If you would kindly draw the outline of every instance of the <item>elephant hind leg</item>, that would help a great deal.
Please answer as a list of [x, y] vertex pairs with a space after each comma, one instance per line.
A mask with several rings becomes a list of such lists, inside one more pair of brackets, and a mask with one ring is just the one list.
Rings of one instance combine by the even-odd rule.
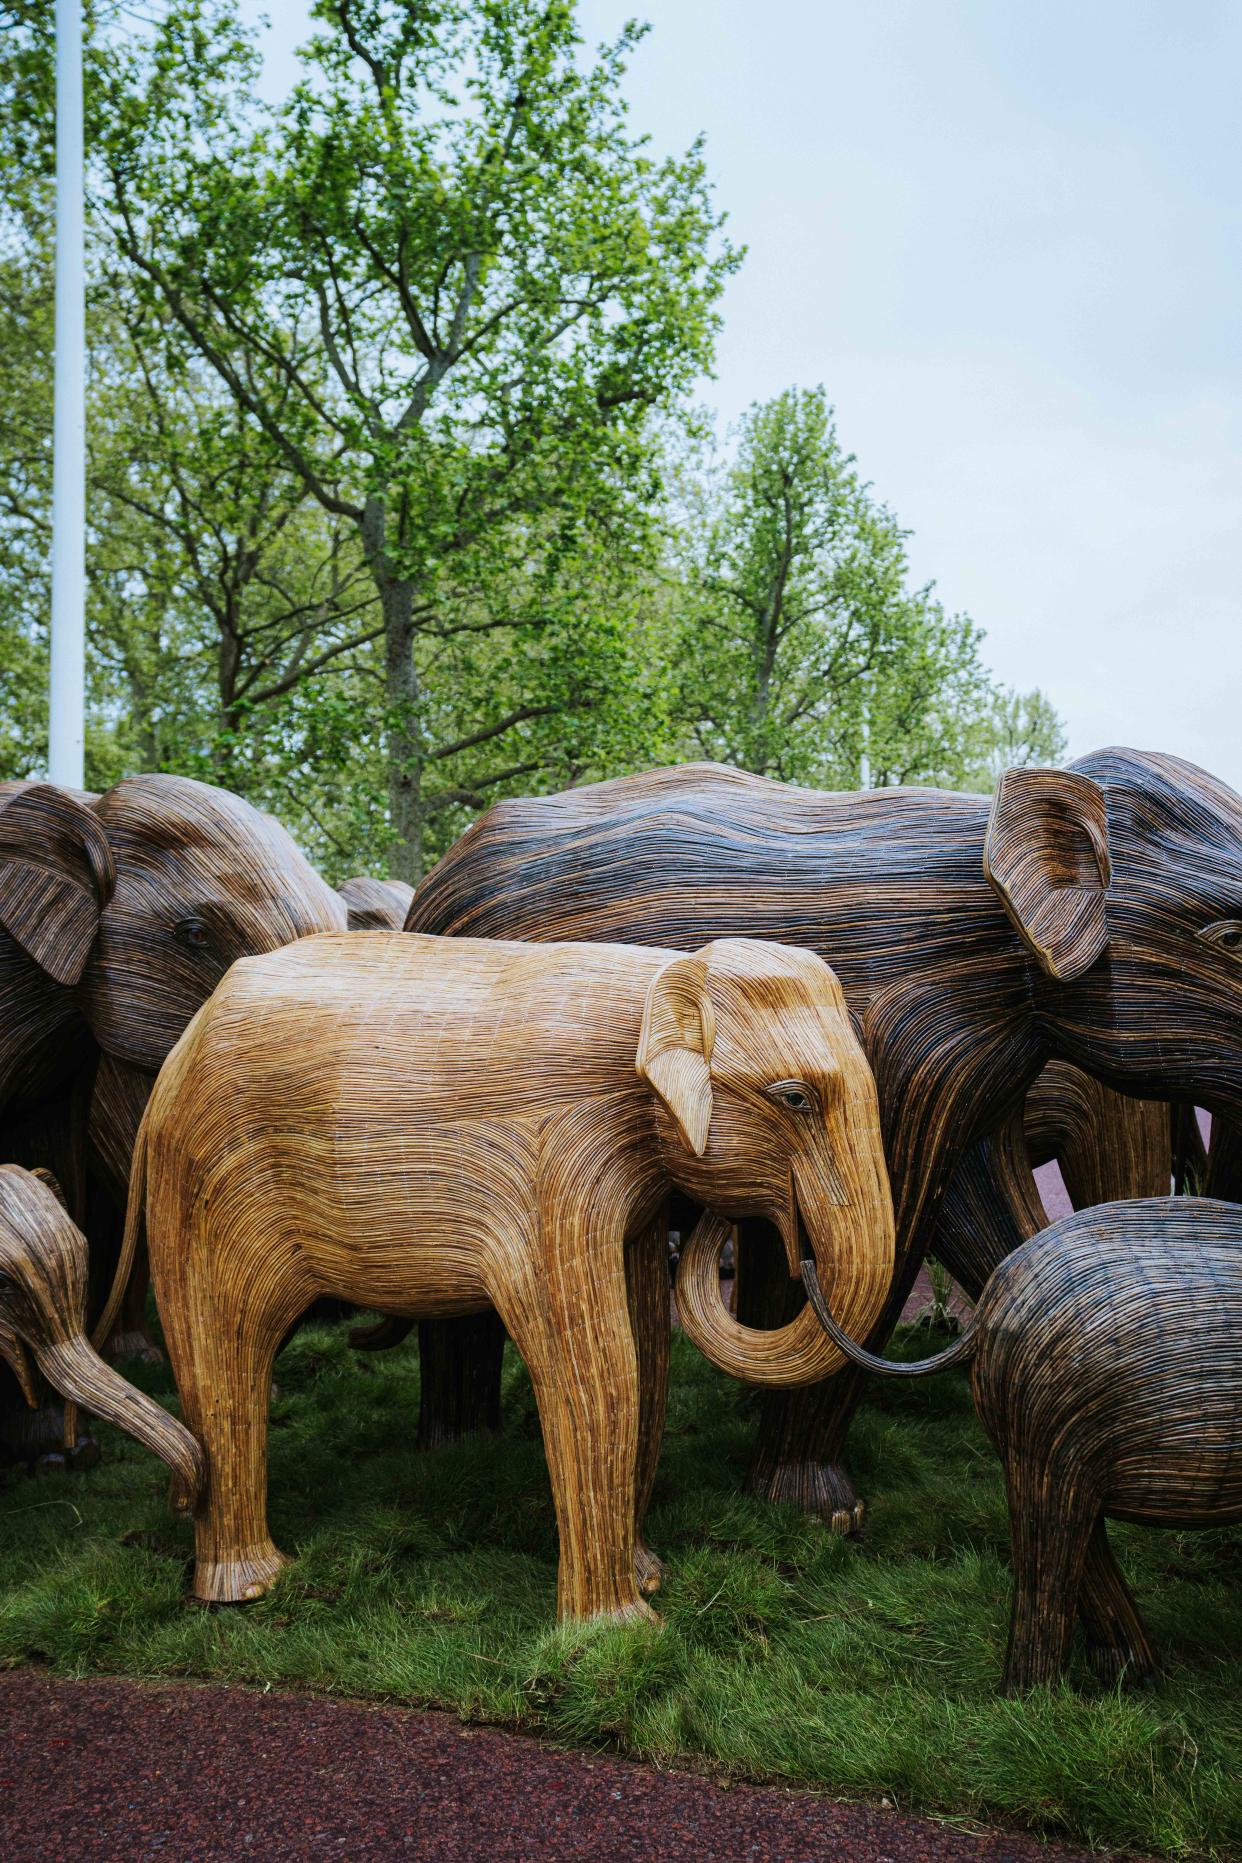
[[1016, 1694], [1059, 1681], [1066, 1671], [1088, 1546], [1099, 1511], [1098, 1500], [1086, 1489], [1079, 1471], [1022, 1467], [1011, 1449], [1007, 1473], [1013, 1571], [1013, 1598], [1002, 1693]]
[[1083, 1573], [1079, 1605], [1091, 1666], [1099, 1681], [1110, 1686], [1123, 1679], [1142, 1684], [1153, 1679], [1157, 1671], [1157, 1660], [1132, 1594], [1118, 1566], [1107, 1535], [1103, 1514], [1097, 1518], [1088, 1544]]

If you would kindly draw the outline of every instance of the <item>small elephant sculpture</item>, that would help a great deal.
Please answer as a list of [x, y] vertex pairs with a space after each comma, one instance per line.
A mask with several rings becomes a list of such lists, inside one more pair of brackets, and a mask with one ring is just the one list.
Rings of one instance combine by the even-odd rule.
[[[45, 1171], [5, 1165], [0, 1166], [0, 1356], [9, 1364], [31, 1406], [37, 1401], [29, 1356], [60, 1397], [127, 1431], [164, 1461], [173, 1473], [173, 1505], [191, 1512], [201, 1491], [205, 1466], [201, 1448], [190, 1433], [156, 1403], [128, 1383], [100, 1358], [86, 1337], [87, 1243], [63, 1206], [55, 1180]], [[71, 1415], [66, 1426], [67, 1445], [72, 1446], [75, 1424]]]
[[[885, 1303], [893, 1267], [893, 1225], [875, 1088], [832, 971], [813, 954], [792, 947], [725, 939], [693, 955], [613, 945], [541, 945], [358, 932], [315, 938], [233, 966], [160, 1072], [139, 1135], [125, 1239], [130, 1251], [145, 1211], [154, 1286], [187, 1423], [206, 1449], [210, 1481], [197, 1525], [196, 1596], [223, 1603], [265, 1593], [283, 1563], [266, 1524], [266, 1423], [273, 1354], [286, 1329], [314, 1298], [329, 1296], [399, 1315], [462, 1315], [495, 1308], [528, 1365], [539, 1407], [560, 1536], [559, 1615], [572, 1618], [650, 1613], [641, 1593], [658, 1584], [658, 1565], [639, 1538], [663, 1428], [669, 1325], [666, 1199], [675, 1186], [721, 1217], [762, 1216], [779, 1231], [794, 1278], [806, 1241], [853, 1325], [869, 1328]], [[686, 1329], [717, 1364], [777, 1383], [813, 1382], [843, 1363], [809, 1311], [755, 1341], [724, 1309], [714, 1265], [682, 1315]]]
[[1011, 1693], [1056, 1681], [1066, 1669], [1075, 1613], [1082, 1619], [1092, 1666], [1103, 1681], [1149, 1679], [1157, 1663], [1138, 1610], [1108, 1544], [1105, 1517], [1181, 1528], [1223, 1525], [1242, 1519], [1242, 1207], [1210, 1199], [1167, 1198], [1121, 1201], [1073, 1213], [1018, 1249], [994, 1270], [961, 1337], [937, 1357], [907, 1365], [874, 1357], [847, 1335], [828, 1310], [814, 1263], [803, 1265], [808, 1295], [829, 1338], [860, 1368], [887, 1376], [923, 1376], [973, 1356], [972, 1390], [980, 1419], [1004, 1463], [1011, 1522], [1014, 1592], [1003, 1688]]

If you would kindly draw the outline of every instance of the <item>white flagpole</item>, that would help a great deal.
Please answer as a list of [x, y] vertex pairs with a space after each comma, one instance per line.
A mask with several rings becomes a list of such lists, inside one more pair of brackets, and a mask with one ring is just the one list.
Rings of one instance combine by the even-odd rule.
[[85, 434], [85, 340], [84, 163], [81, 0], [56, 0], [56, 201], [55, 340], [51, 658], [49, 725], [49, 777], [54, 783], [80, 788], [84, 780]]

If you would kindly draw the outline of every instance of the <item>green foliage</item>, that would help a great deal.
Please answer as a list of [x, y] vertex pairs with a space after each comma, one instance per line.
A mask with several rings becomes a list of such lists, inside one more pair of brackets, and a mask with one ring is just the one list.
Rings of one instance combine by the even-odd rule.
[[[255, 101], [256, 48], [229, 0], [176, 0], [146, 25], [101, 0], [88, 16], [89, 281], [88, 785], [156, 767], [223, 782], [278, 814], [334, 880], [360, 870], [413, 874], [441, 853], [490, 801], [706, 754], [807, 783], [853, 787], [867, 757], [870, 779], [988, 788], [1008, 762], [1058, 759], [1065, 743], [1047, 699], [999, 692], [981, 665], [979, 629], [909, 584], [903, 534], [841, 448], [823, 392], [789, 391], [751, 412], [723, 461], [704, 452], [684, 395], [711, 360], [720, 288], [739, 258], [723, 239], [700, 148], [661, 162], [628, 125], [623, 76], [637, 28], [592, 54], [578, 41], [572, 5], [324, 0], [293, 94], [275, 110]], [[18, 4], [0, 44], [0, 335], [0, 777], [39, 773], [45, 746], [51, 419], [51, 40], [47, 8]]]
[[909, 783], [990, 788], [1003, 749], [1012, 763], [1057, 759], [1065, 747], [1054, 712], [1039, 692], [1023, 700], [997, 691], [980, 662], [981, 632], [967, 617], [948, 615], [929, 589], [910, 590], [904, 533], [860, 477], [840, 443], [823, 389], [787, 391], [746, 414], [726, 464], [688, 458], [683, 467], [672, 547], [680, 582], [667, 631], [674, 710], [696, 752], [790, 781], [826, 788]]
[[[143, 46], [128, 42], [104, 58], [99, 199], [133, 291], [172, 323], [265, 438], [301, 493], [351, 529], [374, 586], [384, 638], [382, 727], [395, 872], [417, 875], [437, 813], [520, 775], [564, 779], [621, 728], [607, 715], [620, 647], [608, 600], [619, 566], [638, 566], [654, 479], [644, 420], [651, 406], [670, 406], [711, 357], [718, 293], [736, 257], [721, 241], [700, 152], [656, 162], [627, 127], [622, 78], [636, 27], [584, 61], [572, 6], [513, 0], [467, 5], [321, 0], [294, 95], [274, 113], [253, 102], [253, 51], [225, 0], [178, 0]], [[549, 772], [543, 720], [562, 720]]]
[[[1008, 1615], [1007, 1522], [999, 1468], [973, 1416], [966, 1375], [870, 1391], [850, 1437], [851, 1464], [871, 1507], [866, 1538], [847, 1544], [792, 1509], [767, 1507], [740, 1493], [755, 1399], [712, 1370], [678, 1335], [668, 1430], [649, 1532], [667, 1565], [662, 1628], [554, 1628], [556, 1541], [547, 1479], [526, 1372], [508, 1355], [503, 1436], [422, 1455], [412, 1446], [418, 1375], [413, 1346], [377, 1356], [351, 1352], [342, 1327], [303, 1329], [279, 1358], [270, 1440], [273, 1533], [295, 1560], [268, 1598], [247, 1609], [201, 1610], [184, 1602], [191, 1529], [165, 1509], [163, 1471], [137, 1444], [101, 1428], [107, 1459], [83, 1478], [46, 1483], [0, 1474], [0, 1663], [46, 1662], [59, 1672], [178, 1676], [312, 1688], [358, 1697], [429, 1703], [587, 1747], [610, 1743], [659, 1762], [709, 1765], [714, 1775], [780, 1780], [956, 1817], [1015, 1822], [1088, 1843], [1172, 1856], [1229, 1856], [1242, 1848], [1242, 1612], [1238, 1531], [1177, 1534], [1110, 1529], [1168, 1667], [1153, 1690], [1099, 1692], [1081, 1664], [1069, 1687], [1010, 1702], [996, 1697]], [[167, 1369], [140, 1366], [132, 1374], [171, 1405]]]

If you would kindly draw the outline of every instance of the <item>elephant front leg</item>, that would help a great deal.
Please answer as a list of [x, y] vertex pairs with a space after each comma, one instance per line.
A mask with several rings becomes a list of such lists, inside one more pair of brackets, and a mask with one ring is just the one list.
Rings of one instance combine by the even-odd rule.
[[[847, 1536], [859, 1530], [866, 1511], [842, 1462], [846, 1437], [865, 1385], [862, 1374], [849, 1367], [820, 1383], [792, 1390], [765, 1390], [760, 1400], [758, 1437], [747, 1478], [748, 1491], [764, 1500], [790, 1504], [824, 1521], [835, 1534]], [[739, 1318], [750, 1326], [773, 1328], [793, 1319], [802, 1299], [801, 1287], [790, 1280], [786, 1255], [773, 1229], [759, 1222], [739, 1225], [737, 1305]], [[873, 1350], [886, 1338], [905, 1301], [918, 1269], [917, 1259], [904, 1264], [882, 1323], [872, 1336]]]
[[560, 1539], [557, 1609], [559, 1621], [617, 1618], [655, 1619], [637, 1587], [635, 1540], [636, 1478], [639, 1425], [638, 1363], [628, 1315], [623, 1251], [617, 1247], [614, 1262], [591, 1264], [588, 1251], [573, 1246], [550, 1249], [549, 1285], [496, 1289], [496, 1303], [530, 1372], [541, 1422]]

